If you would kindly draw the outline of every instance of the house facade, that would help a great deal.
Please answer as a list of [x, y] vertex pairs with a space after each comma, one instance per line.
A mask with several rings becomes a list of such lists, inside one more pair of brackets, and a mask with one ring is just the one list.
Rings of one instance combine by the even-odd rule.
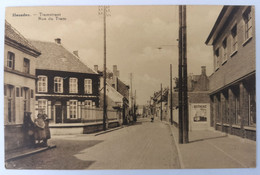
[[35, 69], [36, 61], [37, 57], [42, 53], [37, 49], [26, 39], [14, 28], [6, 21], [5, 24], [4, 66], [4, 118], [5, 140], [5, 149], [8, 150], [15, 149], [24, 146], [29, 143], [26, 140], [28, 136], [24, 129], [24, 115], [27, 113], [31, 114], [32, 118], [35, 114], [34, 110], [35, 102], [35, 84], [36, 76]]
[[255, 8], [252, 6], [224, 6], [221, 11], [206, 41], [207, 45], [213, 46], [213, 50], [214, 56], [213, 60], [214, 64], [214, 71], [210, 78], [209, 86], [211, 102], [211, 125], [217, 130], [249, 139], [256, 140], [256, 108], [255, 61], [256, 57], [255, 40]]
[[80, 61], [77, 52], [72, 53], [63, 47], [59, 38], [58, 38], [53, 42], [31, 41], [35, 46], [43, 52], [36, 62], [36, 75], [37, 79], [36, 84], [36, 101], [35, 105], [36, 113], [45, 113], [50, 120], [50, 124], [75, 123], [82, 123], [96, 120], [96, 113], [95, 109], [99, 107], [99, 75]]
[[[188, 85], [188, 95], [189, 117], [189, 130], [205, 130], [210, 129], [210, 99], [208, 93], [209, 93], [208, 88], [209, 90], [209, 79], [206, 73], [206, 68], [205, 66], [201, 66], [201, 73], [202, 74], [198, 75], [189, 74], [187, 83]], [[176, 82], [176, 86], [173, 91], [172, 96], [172, 107], [173, 119], [173, 123], [178, 124], [179, 118], [179, 112], [178, 105], [179, 107], [178, 94], [178, 82]], [[166, 121], [171, 121], [170, 117], [170, 104], [171, 106], [170, 99], [170, 94], [169, 92], [168, 97], [167, 112], [168, 110], [167, 115]]]
[[[117, 65], [113, 65], [113, 70], [111, 71], [107, 69], [107, 75], [106, 79], [107, 87], [107, 93], [106, 93], [108, 98], [107, 105], [108, 110], [117, 110], [118, 118], [119, 116], [120, 123], [127, 124], [129, 121], [129, 95], [129, 86], [121, 80], [120, 81], [119, 74], [119, 70], [117, 69]], [[102, 108], [103, 104], [103, 95], [102, 91], [103, 87], [103, 78], [101, 79], [100, 90], [100, 105]], [[94, 70], [100, 74], [102, 74], [103, 71], [102, 71], [98, 69], [98, 65], [94, 65]]]

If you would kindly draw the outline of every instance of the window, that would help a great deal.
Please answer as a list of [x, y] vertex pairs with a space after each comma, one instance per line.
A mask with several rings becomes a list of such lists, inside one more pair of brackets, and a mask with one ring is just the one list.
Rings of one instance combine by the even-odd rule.
[[47, 114], [47, 100], [45, 99], [39, 99], [38, 102], [38, 109], [39, 113], [46, 114]]
[[227, 60], [227, 38], [225, 38], [222, 43], [223, 50], [222, 57], [222, 64], [226, 62]]
[[29, 75], [30, 69], [30, 60], [26, 58], [24, 58], [23, 66], [24, 70], [24, 73], [28, 73]]
[[54, 92], [57, 93], [63, 93], [63, 81], [62, 77], [55, 77], [54, 80]]
[[85, 79], [84, 82], [84, 90], [85, 94], [92, 94], [92, 79]]
[[14, 69], [15, 65], [15, 54], [11, 52], [8, 52], [7, 57], [7, 67], [13, 69]]
[[69, 103], [69, 118], [72, 119], [76, 119], [77, 117], [77, 100], [70, 100]]
[[248, 90], [249, 102], [248, 100], [249, 104], [249, 126], [257, 127], [256, 126], [256, 94], [255, 83], [255, 79], [251, 79], [247, 84], [249, 85]]
[[219, 53], [219, 48], [215, 50], [215, 69], [216, 71], [219, 67], [220, 62]]
[[78, 93], [78, 79], [76, 78], [70, 78], [69, 81], [69, 89], [70, 93]]
[[7, 99], [7, 119], [9, 123], [14, 122], [15, 122], [15, 118], [14, 111], [15, 111], [14, 106], [15, 101], [14, 96], [14, 87], [10, 85], [7, 85], [7, 90], [6, 88], [7, 92], [6, 91]]
[[20, 92], [20, 88], [18, 87], [16, 87], [16, 97], [19, 97]]
[[250, 8], [246, 8], [248, 9], [244, 12], [243, 17], [245, 25], [245, 40], [246, 40], [252, 37], [252, 16], [251, 7], [248, 7]]
[[233, 89], [235, 104], [235, 124], [240, 125], [241, 123], [240, 108], [240, 92], [238, 84], [237, 86], [234, 86]]
[[231, 33], [231, 50], [232, 54], [233, 52], [237, 51], [238, 47], [237, 38], [237, 25], [236, 25], [232, 28]]
[[38, 92], [47, 92], [48, 81], [47, 76], [38, 76], [38, 83], [37, 81]]
[[29, 88], [25, 87], [23, 89], [22, 87], [23, 95], [23, 102], [24, 104], [23, 103], [24, 108], [24, 112], [30, 112], [30, 93]]
[[34, 98], [34, 91], [35, 90], [31, 89], [31, 98]]

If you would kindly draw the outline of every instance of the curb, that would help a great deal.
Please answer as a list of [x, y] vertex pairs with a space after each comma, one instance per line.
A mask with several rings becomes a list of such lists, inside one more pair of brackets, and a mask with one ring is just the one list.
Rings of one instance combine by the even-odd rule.
[[5, 160], [6, 162], [14, 160], [25, 157], [31, 155], [45, 151], [49, 149], [56, 148], [56, 145], [51, 145], [53, 146], [43, 147], [45, 148], [40, 148], [36, 150], [25, 153], [19, 154], [10, 158], [9, 158]]
[[117, 127], [113, 129], [105, 130], [107, 131], [102, 131], [94, 135], [96, 136], [104, 134], [117, 130], [124, 128], [122, 125], [121, 127]]
[[177, 149], [177, 153], [180, 165], [181, 170], [182, 169], [186, 169], [185, 168], [182, 157], [181, 152], [179, 148], [179, 145], [176, 143], [178, 143], [176, 139], [176, 137], [173, 131], [172, 127], [175, 127], [173, 126], [168, 123], [164, 121], [162, 122], [166, 124], [170, 127], [170, 128], [172, 136], [173, 136], [174, 142]]

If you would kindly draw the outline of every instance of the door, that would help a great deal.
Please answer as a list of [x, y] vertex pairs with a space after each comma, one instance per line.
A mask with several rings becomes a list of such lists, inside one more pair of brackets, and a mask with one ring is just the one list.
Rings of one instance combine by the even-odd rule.
[[61, 105], [55, 105], [55, 109], [56, 123], [62, 123], [62, 109]]

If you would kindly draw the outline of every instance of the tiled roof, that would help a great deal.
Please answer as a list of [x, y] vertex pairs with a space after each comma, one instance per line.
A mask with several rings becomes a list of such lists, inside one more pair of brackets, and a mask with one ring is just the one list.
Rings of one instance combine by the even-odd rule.
[[70, 52], [61, 45], [63, 44], [58, 44], [54, 42], [33, 41], [31, 41], [34, 46], [41, 51], [42, 54], [39, 56], [36, 62], [36, 69], [55, 70], [59, 71], [76, 72], [83, 73], [98, 74], [95, 72], [78, 59], [79, 58]]
[[26, 47], [26, 48], [35, 52], [38, 54], [40, 54], [40, 51], [33, 46], [27, 39], [23, 36], [14, 28], [6, 21], [5, 22], [5, 38], [6, 38], [18, 44], [24, 46], [22, 47]]

